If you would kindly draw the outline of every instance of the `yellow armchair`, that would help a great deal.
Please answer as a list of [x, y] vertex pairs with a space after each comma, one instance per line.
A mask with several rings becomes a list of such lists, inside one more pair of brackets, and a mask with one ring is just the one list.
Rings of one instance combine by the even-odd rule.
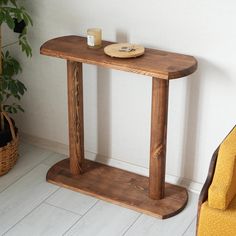
[[217, 149], [213, 155], [211, 162], [207, 179], [204, 185], [199, 198], [197, 234], [199, 236], [236, 236], [236, 125], [224, 140]]

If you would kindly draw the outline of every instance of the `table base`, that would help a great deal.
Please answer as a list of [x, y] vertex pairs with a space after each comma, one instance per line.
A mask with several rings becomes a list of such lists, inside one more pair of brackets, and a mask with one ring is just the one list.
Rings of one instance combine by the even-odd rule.
[[84, 161], [83, 168], [83, 173], [79, 175], [72, 175], [70, 171], [70, 163], [68, 158], [57, 163], [48, 170], [47, 177], [47, 181], [54, 184], [76, 191], [122, 206], [156, 217], [163, 219], [165, 219], [175, 215], [182, 211], [186, 205], [188, 200], [188, 194], [185, 188], [167, 183], [165, 185], [165, 195], [163, 199], [159, 200], [154, 200], [148, 197], [149, 179], [148, 177], [143, 176], [120, 169], [112, 167], [99, 163], [87, 160]]

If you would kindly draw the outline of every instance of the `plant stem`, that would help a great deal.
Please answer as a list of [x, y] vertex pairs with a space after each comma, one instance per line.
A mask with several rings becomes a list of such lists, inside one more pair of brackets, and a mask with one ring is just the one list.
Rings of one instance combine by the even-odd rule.
[[18, 43], [20, 41], [18, 40], [12, 43], [7, 44], [2, 46], [1, 48], [4, 48]]

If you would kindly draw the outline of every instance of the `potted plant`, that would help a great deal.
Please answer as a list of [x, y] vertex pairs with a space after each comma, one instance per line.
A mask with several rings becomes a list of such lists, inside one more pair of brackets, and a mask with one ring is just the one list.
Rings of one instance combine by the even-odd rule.
[[[0, 0], [0, 46], [1, 50], [0, 57], [0, 176], [8, 172], [15, 163], [18, 155], [17, 146], [18, 148], [18, 138], [17, 129], [14, 124], [14, 121], [9, 117], [8, 113], [16, 113], [19, 111], [24, 111], [23, 108], [15, 101], [19, 101], [26, 91], [26, 87], [21, 81], [17, 79], [17, 75], [22, 71], [20, 64], [10, 53], [8, 49], [11, 45], [19, 44], [22, 51], [28, 57], [32, 57], [32, 51], [27, 39], [27, 31], [29, 26], [33, 24], [30, 16], [24, 7], [18, 4], [17, 0]], [[18, 34], [17, 37], [17, 41], [8, 43], [4, 45], [2, 43], [2, 26], [5, 22], [8, 28]]]

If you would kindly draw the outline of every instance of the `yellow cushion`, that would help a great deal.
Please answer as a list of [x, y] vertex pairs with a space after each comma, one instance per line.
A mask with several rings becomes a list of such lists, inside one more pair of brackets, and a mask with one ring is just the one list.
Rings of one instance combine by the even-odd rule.
[[208, 191], [208, 198], [209, 206], [214, 208], [221, 209], [226, 209], [229, 204], [236, 194], [236, 126], [220, 146], [219, 152], [217, 160], [216, 167], [212, 183]]
[[227, 210], [214, 209], [214, 208], [209, 207], [208, 203], [207, 201], [202, 204], [200, 211], [199, 223], [198, 228], [198, 236], [235, 236], [236, 234], [236, 198], [234, 198], [230, 204]]

